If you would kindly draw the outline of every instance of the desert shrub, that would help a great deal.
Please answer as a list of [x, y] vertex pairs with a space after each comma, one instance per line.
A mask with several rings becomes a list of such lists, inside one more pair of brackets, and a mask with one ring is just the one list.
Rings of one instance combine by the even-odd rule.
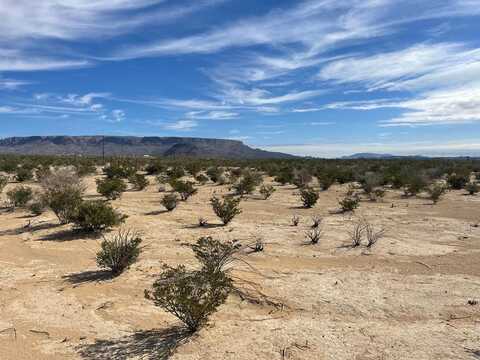
[[383, 199], [385, 195], [385, 189], [384, 189], [380, 187], [373, 189], [373, 191], [369, 193], [369, 197], [371, 201], [377, 201]]
[[[469, 194], [469, 195], [473, 195], [479, 192], [480, 190], [480, 189], [479, 185], [474, 182], [468, 182], [470, 183], [466, 184], [465, 189]], [[1, 190], [1, 186], [0, 184], [0, 188]]]
[[162, 198], [161, 203], [167, 210], [168, 211], [172, 211], [177, 207], [178, 199], [177, 195], [173, 193], [171, 194], [167, 194]]
[[359, 197], [355, 195], [348, 195], [339, 201], [340, 208], [342, 212], [351, 212], [358, 208], [360, 201]]
[[260, 252], [264, 251], [264, 247], [265, 245], [262, 239], [259, 238], [258, 237], [252, 245], [249, 245], [249, 248], [254, 252]]
[[85, 201], [80, 204], [74, 217], [73, 221], [76, 227], [84, 231], [93, 232], [104, 230], [120, 224], [124, 222], [127, 216], [121, 214], [112, 208], [110, 204], [97, 200]]
[[416, 175], [412, 174], [403, 182], [406, 184], [404, 190], [405, 196], [414, 196], [416, 195], [424, 189], [427, 185], [425, 179], [420, 175]]
[[121, 197], [122, 193], [126, 191], [127, 187], [125, 183], [121, 178], [113, 177], [114, 178], [96, 179], [97, 187], [97, 192], [109, 200], [115, 200]]
[[382, 176], [376, 173], [371, 172], [367, 172], [362, 178], [361, 176], [360, 182], [362, 186], [362, 188], [367, 195], [370, 195], [374, 190], [376, 188], [381, 185], [383, 181]]
[[108, 179], [127, 179], [133, 176], [137, 173], [137, 169], [134, 167], [126, 163], [125, 164], [119, 163], [113, 163], [115, 164], [111, 164], [103, 169], [103, 170], [105, 174]]
[[211, 167], [207, 169], [206, 174], [210, 179], [212, 182], [216, 183], [222, 174], [223, 174], [224, 170], [218, 167]]
[[228, 271], [227, 266], [233, 263], [236, 259], [235, 255], [237, 254], [241, 247], [240, 243], [237, 240], [222, 242], [209, 236], [210, 237], [202, 237], [198, 239], [196, 243], [191, 246], [196, 258], [202, 265], [203, 270], [211, 273], [215, 273]]
[[227, 225], [234, 217], [242, 212], [239, 206], [241, 200], [233, 198], [225, 198], [223, 201], [215, 196], [210, 199], [210, 201], [214, 212], [222, 221], [224, 225]]
[[212, 273], [205, 271], [187, 271], [184, 266], [179, 266], [175, 268], [165, 268], [153, 285], [152, 291], [145, 291], [145, 297], [153, 301], [155, 305], [160, 307], [175, 316], [185, 324], [189, 331], [194, 332], [208, 321], [208, 317], [216, 311], [218, 307], [225, 302], [232, 288], [232, 280], [222, 272]]
[[190, 174], [194, 177], [202, 170], [202, 165], [199, 163], [195, 161], [193, 161], [186, 164], [185, 168], [188, 172]]
[[283, 185], [287, 184], [288, 183], [293, 183], [294, 179], [294, 175], [292, 169], [286, 167], [281, 169], [280, 169], [278, 173], [274, 178], [274, 182], [275, 181]]
[[335, 180], [336, 180], [334, 175], [328, 172], [321, 172], [316, 174], [316, 176], [320, 185], [321, 189], [324, 191], [328, 190], [335, 182]]
[[58, 218], [61, 224], [65, 224], [71, 221], [76, 213], [78, 207], [82, 201], [82, 196], [85, 190], [85, 187], [81, 179], [76, 172], [77, 171], [67, 168], [60, 168], [50, 172], [41, 178], [40, 182], [44, 192], [42, 202], [52, 210]]
[[110, 239], [104, 238], [101, 244], [101, 250], [97, 253], [96, 258], [97, 265], [101, 268], [106, 268], [110, 270], [114, 276], [120, 275], [125, 270], [129, 268], [137, 259], [141, 251], [140, 245], [142, 240], [137, 232], [129, 230], [119, 230], [117, 234]]
[[25, 207], [29, 201], [31, 201], [33, 197], [33, 192], [31, 188], [29, 187], [20, 186], [16, 186], [16, 187], [7, 192], [7, 197], [12, 205], [14, 206], [12, 207]]
[[313, 216], [312, 219], [312, 226], [310, 227], [314, 228], [318, 228], [321, 224], [323, 220], [320, 216]]
[[299, 170], [294, 170], [293, 175], [293, 184], [299, 188], [303, 188], [307, 187], [312, 180], [312, 176], [308, 170], [304, 168]]
[[166, 175], [168, 176], [169, 180], [170, 181], [179, 179], [184, 176], [185, 176], [185, 171], [183, 167], [178, 166], [174, 166], [166, 171]]
[[0, 176], [0, 194], [1, 194], [8, 183], [9, 181], [8, 177], [1, 175]]
[[66, 224], [72, 221], [75, 216], [77, 212], [78, 208], [82, 202], [82, 193], [77, 189], [66, 189], [50, 190], [44, 193], [43, 198], [44, 203], [53, 211], [59, 220], [61, 224]]
[[297, 226], [298, 226], [300, 221], [300, 217], [296, 215], [293, 215], [291, 219], [291, 221], [292, 225], [296, 227]]
[[75, 165], [77, 176], [83, 177], [97, 173], [96, 172], [96, 168], [94, 164], [94, 163], [89, 162], [85, 162], [83, 163], [77, 164]]
[[149, 184], [149, 183], [145, 175], [141, 174], [135, 174], [129, 178], [130, 183], [133, 185], [133, 189], [139, 191], [141, 191], [145, 189]]
[[449, 186], [451, 189], [460, 190], [464, 188], [465, 186], [469, 181], [469, 177], [468, 175], [464, 175], [453, 173], [454, 174], [450, 174], [447, 178], [447, 182]]
[[367, 222], [365, 222], [365, 232], [367, 240], [367, 242], [366, 247], [369, 248], [373, 247], [378, 241], [380, 239], [384, 236], [384, 232], [385, 232], [383, 228], [379, 229], [377, 229], [371, 224]]
[[352, 229], [349, 233], [349, 234], [351, 241], [351, 245], [352, 247], [356, 247], [360, 246], [366, 230], [366, 225], [365, 221], [361, 220], [356, 222], [355, 222]]
[[446, 187], [442, 184], [436, 183], [431, 185], [426, 189], [429, 196], [435, 205], [436, 204], [446, 192]]
[[319, 240], [320, 241], [322, 234], [322, 232], [320, 228], [314, 228], [307, 232], [306, 233], [306, 237], [309, 243], [314, 244], [318, 244]]
[[237, 195], [243, 196], [246, 194], [251, 194], [255, 189], [255, 188], [261, 184], [263, 180], [261, 174], [257, 172], [246, 171], [243, 176], [233, 187]]
[[276, 190], [273, 186], [269, 185], [262, 185], [259, 191], [263, 198], [266, 200], [271, 197], [271, 196]]
[[217, 181], [218, 185], [224, 185], [228, 184], [230, 180], [229, 179], [225, 174], [222, 174], [218, 179]]
[[154, 161], [146, 165], [145, 170], [146, 171], [148, 175], [156, 175], [161, 173], [165, 171], [166, 169], [166, 168], [163, 164], [158, 161]]
[[18, 182], [23, 182], [28, 181], [33, 179], [33, 171], [29, 168], [27, 168], [21, 167], [17, 169], [15, 176], [15, 180]]
[[174, 191], [179, 193], [182, 200], [182, 201], [186, 201], [190, 196], [194, 195], [197, 191], [197, 189], [193, 186], [193, 182], [187, 181], [176, 180], [170, 182], [170, 185]]
[[300, 193], [301, 199], [305, 208], [311, 208], [317, 203], [319, 196], [318, 192], [314, 190], [311, 188], [303, 188]]
[[209, 178], [204, 174], [201, 173], [195, 176], [195, 180], [201, 185], [205, 185], [208, 182]]

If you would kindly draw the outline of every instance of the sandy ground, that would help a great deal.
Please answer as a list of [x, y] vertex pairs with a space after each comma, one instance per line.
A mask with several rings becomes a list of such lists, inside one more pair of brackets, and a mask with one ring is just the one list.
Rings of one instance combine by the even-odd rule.
[[[403, 199], [398, 192], [388, 191], [383, 203], [362, 202], [356, 214], [385, 229], [385, 237], [371, 250], [345, 248], [355, 216], [329, 214], [347, 188], [337, 185], [322, 194], [314, 209], [301, 209], [297, 190], [291, 186], [277, 186], [277, 191], [268, 201], [252, 195], [240, 204], [244, 212], [226, 227], [197, 228], [198, 217], [206, 217], [211, 225], [220, 223], [211, 210], [208, 200], [214, 192], [224, 193], [228, 188], [209, 184], [199, 188], [199, 192], [171, 213], [164, 212], [160, 202], [162, 196], [153, 185], [143, 192], [128, 192], [112, 205], [130, 216], [124, 226], [141, 231], [147, 247], [136, 264], [117, 279], [109, 279], [96, 267], [95, 256], [100, 240], [72, 233], [69, 226], [60, 226], [52, 212], [33, 219], [22, 211], [0, 214], [0, 360], [45, 359], [172, 359], [176, 360], [265, 359], [480, 359], [480, 305], [469, 305], [467, 301], [480, 299], [480, 196], [466, 196], [461, 192], [451, 192], [435, 207], [426, 199]], [[143, 291], [150, 287], [163, 264], [197, 266], [191, 251], [186, 245], [207, 234], [223, 239], [240, 239], [245, 245], [259, 236], [266, 244], [264, 252], [243, 256], [255, 270], [239, 263], [234, 274], [240, 287], [248, 293], [249, 297], [233, 295], [211, 319], [209, 325], [193, 336], [187, 338], [176, 319], [144, 299]], [[309, 229], [312, 215], [324, 216], [324, 235], [318, 245], [305, 245], [305, 232]], [[89, 177], [88, 198], [96, 198], [94, 179]], [[301, 224], [295, 228], [289, 221], [294, 213], [301, 217]]]

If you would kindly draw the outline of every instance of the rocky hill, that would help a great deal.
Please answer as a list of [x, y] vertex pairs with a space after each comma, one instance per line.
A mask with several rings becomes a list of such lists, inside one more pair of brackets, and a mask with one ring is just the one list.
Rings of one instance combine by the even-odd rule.
[[288, 154], [266, 151], [249, 147], [240, 141], [232, 140], [200, 138], [174, 137], [148, 137], [104, 136], [33, 136], [29, 137], [15, 137], [0, 139], [0, 153], [9, 153], [33, 155], [80, 155], [101, 156], [104, 148], [105, 156], [142, 156], [146, 155], [157, 156], [181, 156], [211, 158], [252, 159], [279, 158], [293, 158], [294, 156]]

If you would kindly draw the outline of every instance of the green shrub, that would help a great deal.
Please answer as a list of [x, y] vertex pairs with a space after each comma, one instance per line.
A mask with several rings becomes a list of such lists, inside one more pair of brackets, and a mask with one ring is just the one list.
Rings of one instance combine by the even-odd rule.
[[31, 201], [33, 197], [33, 192], [31, 188], [22, 186], [18, 186], [7, 192], [7, 197], [11, 203], [14, 207], [25, 207], [29, 201]]
[[136, 174], [129, 178], [130, 183], [133, 185], [134, 190], [141, 191], [145, 189], [149, 184], [149, 183], [145, 175], [141, 174]]
[[210, 199], [210, 201], [214, 212], [222, 221], [224, 225], [227, 225], [234, 217], [242, 212], [239, 206], [241, 200], [233, 198], [225, 198], [223, 201], [215, 196]]
[[8, 177], [1, 175], [0, 176], [0, 194], [1, 194], [8, 183], [9, 181]]
[[328, 190], [335, 182], [335, 180], [336, 180], [334, 175], [328, 172], [322, 172], [317, 174], [317, 178], [321, 188], [324, 191]]
[[33, 179], [33, 173], [31, 169], [22, 167], [17, 169], [15, 177], [16, 181], [21, 182], [29, 181]]
[[435, 205], [445, 193], [446, 192], [446, 188], [444, 185], [436, 183], [437, 184], [433, 184], [427, 188], [427, 191], [431, 200], [432, 200]]
[[101, 244], [101, 250], [97, 253], [96, 258], [97, 265], [101, 268], [106, 268], [110, 270], [114, 276], [120, 275], [124, 270], [129, 268], [137, 259], [141, 251], [140, 245], [142, 241], [138, 233], [130, 230], [119, 230], [117, 234], [111, 239], [104, 238]]
[[468, 182], [470, 183], [466, 184], [465, 189], [470, 195], [473, 195], [479, 192], [480, 190], [480, 189], [479, 185], [474, 182]]
[[167, 194], [162, 198], [161, 203], [167, 210], [168, 211], [172, 211], [177, 207], [178, 199], [177, 195], [173, 193], [174, 194]]
[[414, 196], [421, 192], [427, 185], [425, 180], [422, 176], [418, 175], [410, 175], [406, 180], [404, 183], [406, 184], [405, 189], [404, 187], [404, 192], [406, 196]]
[[157, 161], [149, 163], [145, 168], [145, 172], [146, 171], [148, 175], [156, 175], [161, 173], [165, 171], [166, 169], [166, 168], [163, 164], [158, 161]]
[[93, 232], [104, 230], [120, 224], [124, 222], [127, 216], [121, 214], [112, 208], [110, 204], [97, 200], [85, 201], [79, 206], [76, 214], [73, 220], [75, 226], [84, 231]]
[[342, 212], [351, 212], [358, 208], [360, 201], [359, 197], [355, 195], [348, 195], [339, 201], [340, 208]]
[[318, 192], [308, 187], [301, 190], [300, 194], [303, 204], [304, 208], [312, 208], [317, 202], [319, 198], [319, 196]]
[[235, 240], [232, 241], [222, 242], [209, 236], [210, 237], [201, 237], [195, 244], [191, 246], [196, 258], [202, 265], [204, 271], [212, 273], [225, 272], [229, 270], [225, 268], [236, 260], [235, 255], [240, 250], [241, 246], [239, 242]]
[[447, 182], [451, 189], [460, 190], [464, 188], [465, 186], [469, 181], [469, 176], [465, 175], [462, 175], [454, 173], [448, 176], [447, 181]]
[[262, 186], [259, 191], [263, 198], [266, 200], [271, 197], [276, 190], [273, 186], [269, 185], [262, 185]]
[[294, 179], [294, 175], [292, 169], [288, 167], [287, 167], [280, 169], [278, 174], [275, 176], [274, 180], [279, 183], [283, 185], [287, 184], [288, 183], [293, 183]]
[[209, 179], [206, 175], [202, 174], [199, 174], [195, 176], [195, 180], [201, 185], [203, 185], [207, 183]]
[[170, 181], [179, 179], [184, 176], [185, 176], [185, 171], [183, 167], [177, 166], [175, 166], [169, 169], [168, 169], [166, 173]]
[[236, 194], [242, 196], [242, 197], [247, 194], [251, 194], [257, 186], [261, 184], [262, 180], [262, 175], [256, 172], [247, 171], [240, 180], [234, 186], [233, 184], [233, 188]]
[[189, 331], [194, 332], [207, 322], [210, 315], [214, 313], [220, 305], [225, 302], [232, 288], [232, 280], [222, 272], [216, 273], [211, 273], [204, 271], [187, 271], [184, 266], [179, 266], [175, 268], [166, 268], [153, 285], [153, 291], [145, 291], [145, 297], [153, 301], [155, 305], [174, 315], [185, 324]]
[[47, 206], [41, 197], [37, 198], [34, 197], [34, 199], [28, 206], [29, 211], [34, 215], [37, 216], [43, 214]]
[[77, 171], [67, 168], [58, 168], [45, 174], [41, 179], [40, 183], [44, 191], [42, 198], [42, 202], [47, 206], [51, 208], [62, 224], [65, 224], [70, 222], [76, 213], [78, 207], [82, 201], [82, 196], [85, 190], [85, 187], [81, 179], [76, 172]]
[[186, 201], [190, 196], [194, 195], [197, 191], [198, 190], [193, 187], [193, 182], [187, 181], [176, 180], [170, 182], [170, 185], [174, 191], [179, 193], [182, 200], [182, 201]]
[[223, 174], [224, 170], [218, 167], [211, 167], [207, 169], [206, 174], [210, 179], [212, 182], [216, 183], [222, 174]]
[[109, 200], [114, 200], [120, 198], [123, 192], [126, 192], [127, 186], [124, 181], [120, 178], [106, 178], [104, 179], [96, 179], [97, 187], [97, 192], [102, 195]]
[[304, 168], [299, 170], [295, 170], [293, 174], [294, 176], [293, 180], [293, 184], [299, 188], [303, 188], [308, 187], [309, 183], [312, 181], [312, 177], [310, 173], [307, 169]]
[[113, 163], [103, 169], [104, 172], [108, 179], [127, 179], [133, 176], [137, 173], [137, 169], [129, 164], [127, 163]]

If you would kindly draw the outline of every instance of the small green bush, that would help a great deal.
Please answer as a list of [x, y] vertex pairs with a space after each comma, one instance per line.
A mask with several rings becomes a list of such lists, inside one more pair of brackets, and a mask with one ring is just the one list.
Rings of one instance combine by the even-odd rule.
[[209, 316], [215, 312], [219, 306], [225, 302], [232, 288], [232, 280], [222, 272], [212, 273], [205, 271], [187, 271], [184, 266], [179, 266], [175, 268], [166, 268], [153, 285], [153, 291], [145, 290], [145, 297], [153, 301], [155, 305], [160, 307], [172, 314], [182, 321], [191, 332], [195, 332], [208, 321]]
[[260, 185], [263, 180], [261, 174], [257, 172], [246, 171], [241, 179], [234, 185], [233, 184], [233, 188], [236, 194], [242, 196], [242, 197], [247, 194], [251, 194], [255, 189], [256, 187]]
[[339, 201], [340, 208], [342, 212], [351, 212], [358, 208], [360, 201], [359, 197], [355, 195], [348, 195]]
[[133, 189], [139, 191], [141, 191], [145, 189], [149, 184], [149, 183], [145, 175], [141, 174], [136, 174], [129, 178], [130, 183], [133, 185]]
[[414, 196], [421, 192], [422, 190], [426, 188], [427, 184], [425, 180], [422, 176], [418, 175], [410, 175], [405, 181], [406, 186], [405, 186], [404, 190], [405, 196]]
[[177, 206], [178, 202], [178, 198], [176, 194], [172, 193], [173, 194], [167, 194], [162, 198], [161, 203], [167, 210], [168, 211], [173, 211]]
[[465, 189], [469, 194], [470, 195], [474, 195], [480, 191], [480, 189], [479, 185], [474, 182], [468, 182], [470, 183], [466, 184]]
[[224, 170], [218, 167], [211, 167], [207, 169], [206, 174], [210, 179], [212, 182], [216, 183], [222, 174], [223, 174]]
[[14, 207], [25, 207], [28, 203], [28, 202], [32, 200], [33, 196], [33, 192], [31, 188], [22, 186], [18, 186], [7, 192], [7, 197], [11, 203]]
[[465, 186], [469, 181], [469, 176], [465, 175], [462, 175], [454, 173], [448, 176], [447, 181], [447, 182], [451, 189], [460, 190], [464, 188]]
[[200, 185], [204, 185], [208, 182], [209, 178], [205, 175], [201, 173], [195, 176], [195, 179]]
[[140, 245], [142, 240], [138, 233], [130, 230], [119, 230], [117, 234], [111, 239], [104, 238], [101, 244], [101, 249], [97, 254], [96, 259], [97, 265], [101, 268], [106, 268], [110, 270], [114, 276], [118, 276], [125, 270], [129, 268], [137, 259], [141, 251]]
[[47, 206], [51, 208], [59, 220], [61, 224], [66, 224], [72, 221], [75, 216], [77, 212], [78, 208], [82, 202], [82, 193], [77, 189], [60, 189], [56, 191], [52, 190], [45, 193], [43, 197], [43, 201]]
[[126, 191], [127, 187], [124, 181], [120, 178], [107, 178], [103, 179], [96, 179], [97, 187], [97, 192], [109, 200], [115, 200], [121, 197], [122, 193]]
[[46, 206], [43, 200], [41, 199], [34, 199], [28, 206], [29, 211], [35, 216], [38, 216], [44, 213]]
[[227, 225], [234, 217], [242, 212], [239, 206], [241, 199], [229, 198], [225, 198], [223, 201], [215, 196], [213, 196], [210, 201], [214, 212], [222, 221], [224, 225]]
[[262, 185], [259, 191], [263, 198], [266, 200], [271, 197], [276, 190], [273, 186], [269, 185]]
[[137, 173], [137, 169], [127, 163], [124, 164], [120, 163], [113, 163], [115, 164], [111, 164], [103, 169], [103, 170], [105, 174], [108, 179], [127, 179], [133, 176]]
[[241, 244], [237, 240], [222, 242], [209, 236], [209, 237], [200, 237], [195, 244], [191, 246], [197, 260], [202, 264], [203, 270], [213, 273], [228, 271], [227, 266], [236, 260], [235, 256], [241, 248]]
[[16, 172], [15, 178], [17, 182], [22, 182], [29, 181], [33, 179], [33, 174], [32, 169], [20, 167], [22, 168], [18, 168]]
[[182, 200], [182, 201], [186, 201], [190, 196], [194, 195], [197, 191], [198, 190], [193, 187], [193, 182], [187, 181], [176, 180], [170, 182], [170, 185], [174, 191], [179, 193]]
[[178, 166], [174, 166], [166, 171], [166, 173], [170, 181], [179, 179], [184, 176], [185, 176], [185, 171], [183, 167]]
[[301, 199], [305, 208], [312, 208], [317, 202], [319, 198], [319, 193], [311, 188], [306, 187], [302, 189], [300, 193]]
[[84, 231], [93, 232], [104, 230], [120, 224], [124, 222], [127, 216], [121, 214], [115, 210], [107, 203], [97, 200], [85, 201], [79, 206], [76, 214], [73, 220], [75, 226]]
[[446, 188], [444, 185], [436, 183], [437, 184], [433, 184], [427, 188], [427, 191], [431, 200], [432, 200], [434, 204], [436, 204], [446, 192]]

